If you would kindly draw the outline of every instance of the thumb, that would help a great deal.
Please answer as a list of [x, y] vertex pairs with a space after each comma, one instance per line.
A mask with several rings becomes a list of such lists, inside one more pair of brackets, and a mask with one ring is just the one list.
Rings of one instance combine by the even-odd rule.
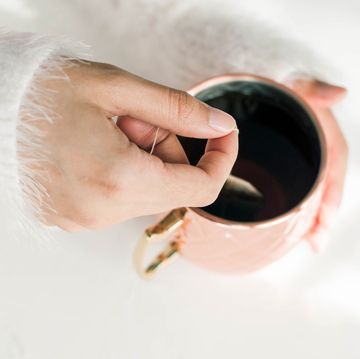
[[146, 80], [124, 71], [119, 71], [119, 77], [108, 86], [114, 86], [106, 92], [106, 101], [101, 102], [107, 104], [106, 110], [118, 116], [129, 116], [149, 123], [155, 126], [160, 127], [173, 133], [188, 137], [205, 138], [215, 138], [223, 136], [229, 133], [236, 128], [236, 123], [233, 117], [226, 113], [220, 110], [209, 106], [193, 97], [189, 94], [183, 91], [163, 86]]
[[324, 108], [328, 108], [341, 101], [345, 96], [347, 92], [345, 88], [338, 86], [333, 85], [317, 80], [312, 80], [296, 79], [292, 84], [295, 91], [300, 95], [306, 98], [310, 104], [316, 107]]

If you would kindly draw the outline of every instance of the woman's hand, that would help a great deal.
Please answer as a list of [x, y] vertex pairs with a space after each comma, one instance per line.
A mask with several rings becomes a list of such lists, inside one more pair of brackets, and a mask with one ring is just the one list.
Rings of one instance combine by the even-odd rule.
[[330, 109], [332, 105], [343, 99], [346, 93], [345, 88], [330, 85], [319, 81], [301, 80], [297, 80], [292, 84], [295, 91], [308, 102], [317, 115], [325, 133], [327, 149], [329, 158], [326, 170], [325, 189], [321, 206], [313, 227], [305, 237], [311, 244], [315, 251], [320, 251], [323, 246], [327, 231], [333, 223], [335, 214], [340, 204], [342, 197], [348, 157], [348, 150], [345, 138]]
[[[235, 161], [238, 149], [238, 138], [235, 121], [230, 115], [206, 105], [184, 92], [165, 87], [145, 80], [113, 66], [105, 64], [77, 62], [65, 71], [69, 79], [43, 80], [41, 86], [50, 90], [52, 109], [58, 116], [52, 123], [43, 119], [36, 124], [43, 134], [41, 145], [48, 158], [35, 171], [39, 171], [38, 182], [45, 188], [48, 195], [43, 201], [42, 210], [45, 222], [72, 231], [88, 228], [101, 228], [133, 217], [161, 212], [182, 206], [205, 206], [215, 200]], [[210, 138], [205, 153], [196, 167], [189, 165], [175, 134], [191, 137]], [[153, 155], [149, 154], [156, 130], [160, 127]], [[117, 115], [117, 121], [112, 120]]]

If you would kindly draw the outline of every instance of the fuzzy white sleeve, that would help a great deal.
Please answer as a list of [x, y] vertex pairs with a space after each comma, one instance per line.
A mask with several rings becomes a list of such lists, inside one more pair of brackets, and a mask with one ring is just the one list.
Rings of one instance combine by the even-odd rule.
[[[180, 0], [137, 0], [116, 2], [96, 0], [91, 1], [79, 0], [84, 2], [84, 6], [92, 9], [93, 21], [100, 21], [102, 27], [108, 29], [108, 36], [114, 44], [119, 44], [111, 61], [116, 64], [149, 79], [171, 86], [187, 90], [197, 83], [213, 76], [237, 72], [257, 74], [283, 82], [296, 75], [326, 79], [332, 70], [328, 65], [303, 44], [296, 41], [279, 29], [247, 15], [241, 7], [241, 1], [235, 0]], [[132, 44], [123, 48], [120, 44]], [[100, 4], [104, 11], [98, 12]]]
[[20, 33], [1, 31], [0, 36], [0, 225], [0, 238], [11, 235], [16, 236], [19, 231], [25, 231], [28, 235], [43, 236], [45, 229], [37, 218], [36, 211], [40, 200], [46, 193], [36, 182], [34, 175], [29, 169], [38, 159], [37, 142], [38, 134], [29, 121], [25, 124], [21, 119], [21, 114], [26, 113], [27, 117], [35, 120], [41, 117], [51, 119], [46, 110], [37, 106], [36, 101], [38, 96], [42, 96], [46, 93], [46, 89], [40, 89], [37, 85], [37, 79], [49, 76], [54, 70], [62, 67], [68, 58], [73, 58], [82, 53], [83, 49], [81, 45], [71, 43], [63, 39], [57, 39], [30, 33]]

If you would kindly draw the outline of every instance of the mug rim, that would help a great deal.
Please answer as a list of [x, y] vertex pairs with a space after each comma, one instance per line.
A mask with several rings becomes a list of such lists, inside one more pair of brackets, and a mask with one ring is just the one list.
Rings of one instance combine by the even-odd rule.
[[198, 83], [187, 91], [190, 95], [195, 96], [202, 91], [212, 86], [237, 81], [243, 81], [258, 82], [267, 84], [281, 90], [296, 101], [304, 109], [311, 120], [316, 130], [319, 139], [321, 151], [320, 156], [320, 166], [316, 177], [310, 189], [297, 205], [281, 214], [272, 218], [260, 221], [248, 222], [240, 222], [228, 220], [211, 214], [199, 207], [188, 207], [188, 209], [194, 212], [198, 215], [206, 219], [226, 227], [230, 226], [237, 228], [262, 228], [271, 226], [275, 224], [283, 222], [296, 213], [300, 212], [304, 208], [320, 185], [325, 177], [325, 169], [328, 157], [326, 146], [326, 140], [323, 128], [317, 116], [312, 108], [297, 94], [290, 88], [282, 84], [268, 78], [248, 73], [228, 73], [218, 76], [214, 76]]

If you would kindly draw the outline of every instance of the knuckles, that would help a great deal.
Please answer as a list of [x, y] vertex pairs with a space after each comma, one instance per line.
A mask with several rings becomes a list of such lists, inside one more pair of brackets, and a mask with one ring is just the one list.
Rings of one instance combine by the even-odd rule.
[[218, 186], [214, 186], [214, 185], [209, 183], [208, 185], [203, 185], [202, 187], [203, 189], [199, 192], [197, 197], [196, 202], [194, 205], [198, 207], [202, 207], [207, 206], [213, 203], [217, 198], [220, 192], [221, 188], [219, 190]]
[[194, 110], [195, 104], [192, 97], [187, 93], [183, 91], [171, 88], [167, 88], [167, 101], [165, 101], [168, 107], [165, 111], [165, 115], [172, 123], [177, 122], [180, 127], [186, 126], [186, 123]]

